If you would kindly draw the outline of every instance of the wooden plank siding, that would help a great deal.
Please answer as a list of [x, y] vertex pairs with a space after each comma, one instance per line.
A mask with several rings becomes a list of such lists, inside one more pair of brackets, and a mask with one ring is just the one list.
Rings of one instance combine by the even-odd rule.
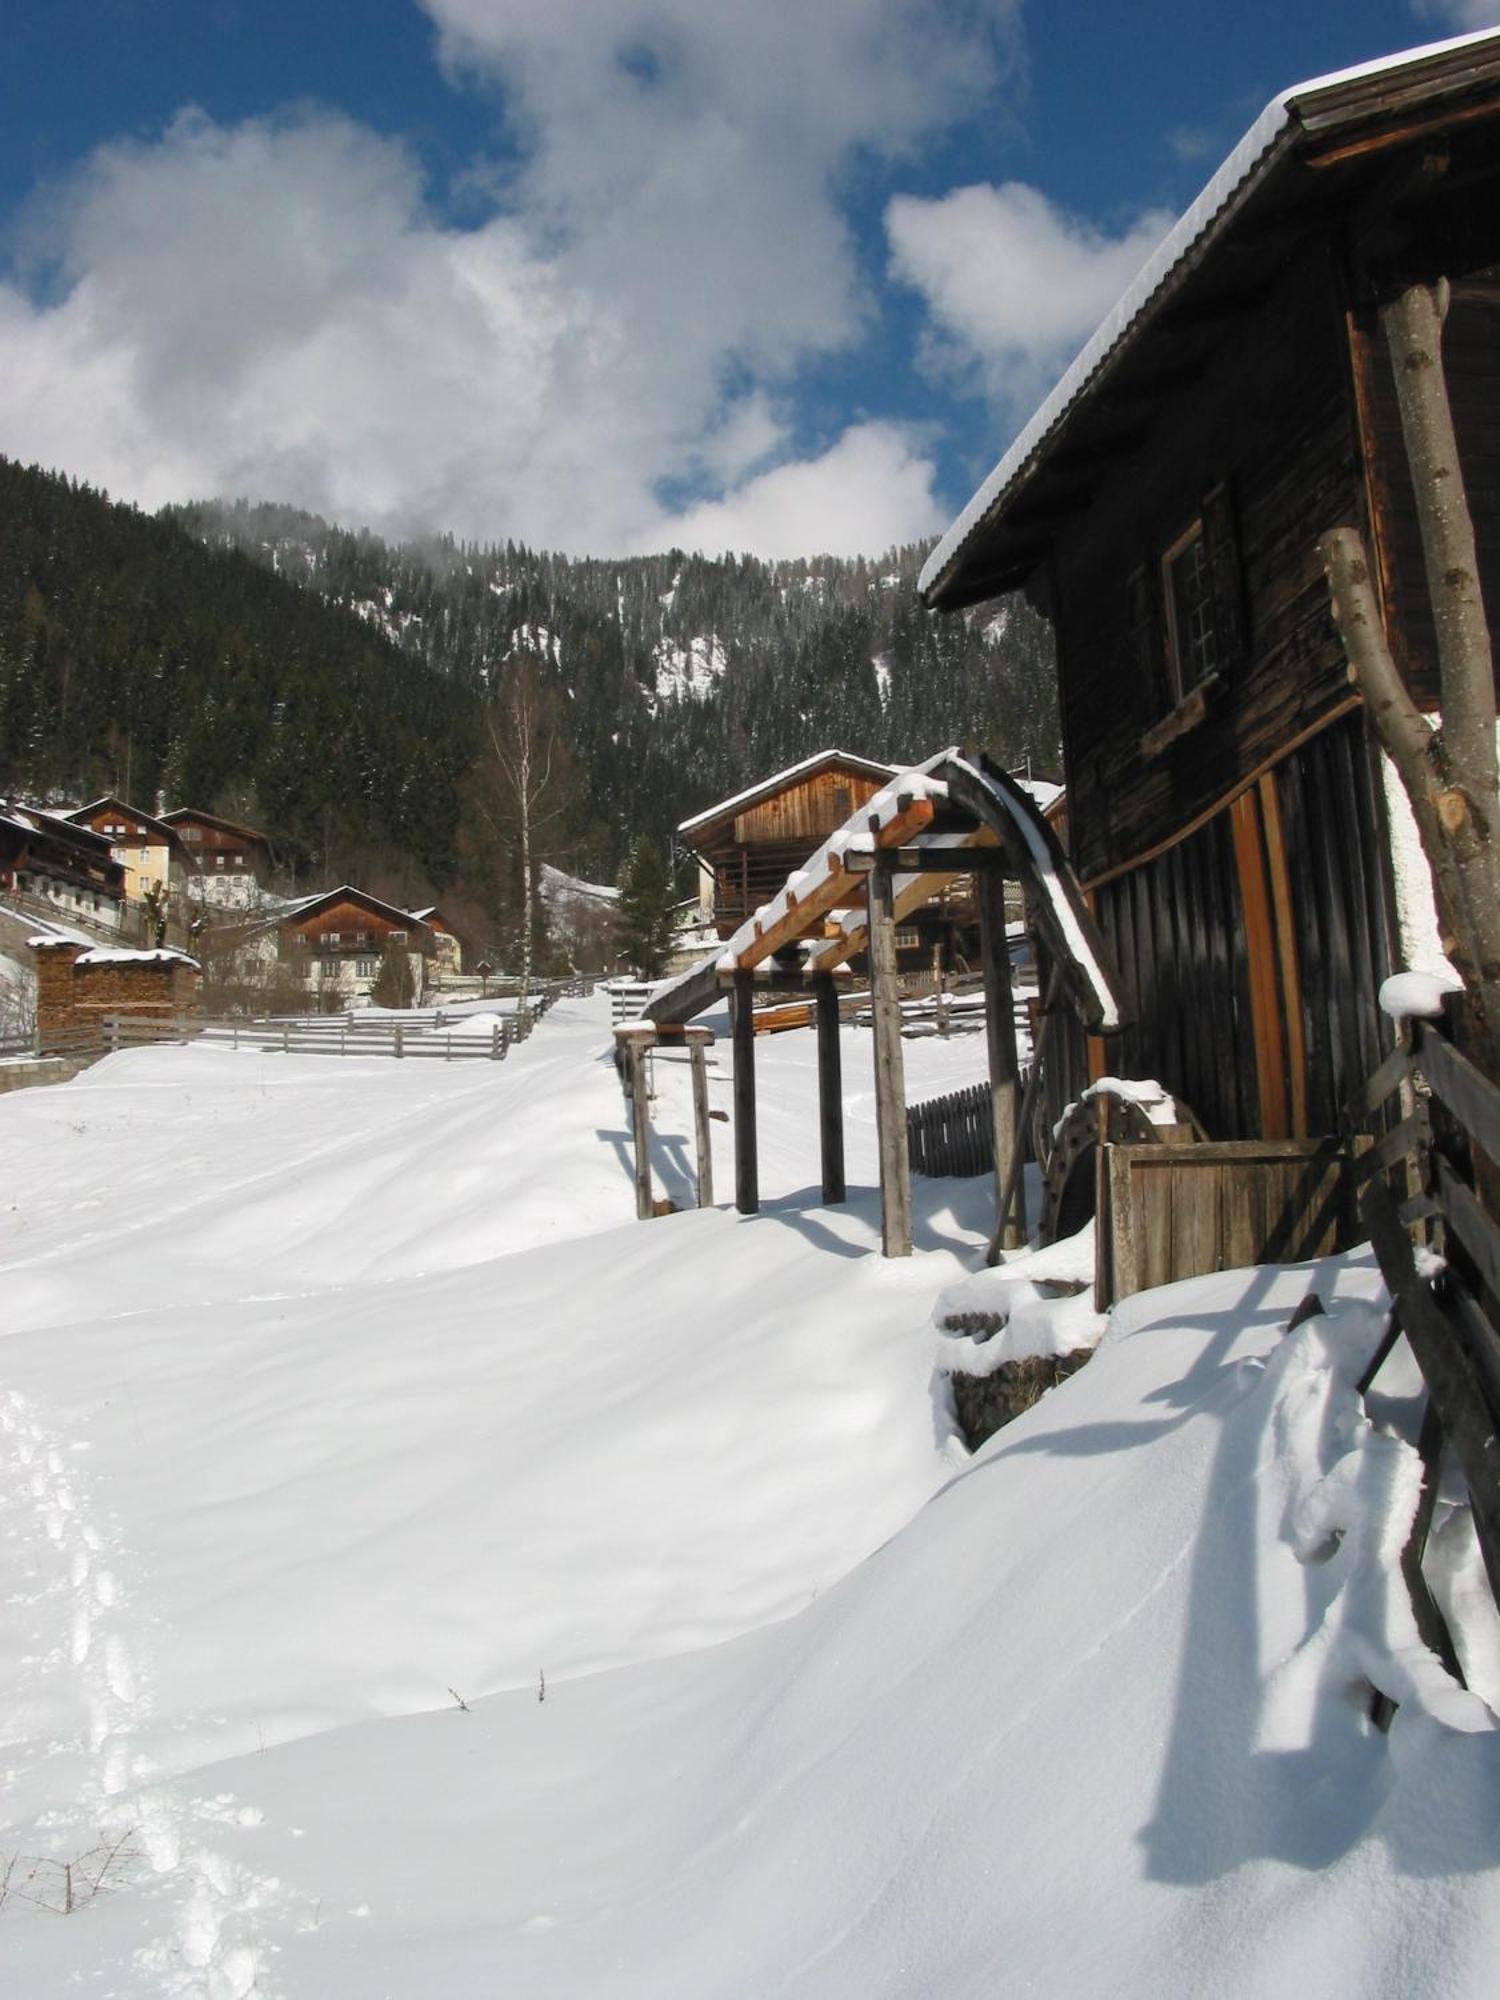
[[[1354, 711], [1305, 743], [1224, 811], [1136, 868], [1112, 878], [1094, 892], [1094, 907], [1120, 978], [1129, 1025], [1103, 1047], [1103, 1064], [1113, 1074], [1154, 1078], [1191, 1107], [1216, 1140], [1275, 1139], [1336, 1132], [1339, 1107], [1379, 1062], [1391, 1038], [1376, 996], [1394, 962], [1381, 804], [1362, 712]], [[1049, 1050], [1045, 1116], [1053, 1124], [1087, 1083], [1082, 1038], [1058, 1020]]]
[[[1290, 261], [1270, 301], [1230, 336], [1201, 380], [1164, 402], [1160, 425], [1133, 463], [1131, 476], [1102, 484], [1085, 514], [1056, 540], [1052, 585], [1068, 756], [1070, 835], [1073, 864], [1086, 882], [1140, 856], [1222, 801], [1241, 778], [1348, 697], [1345, 661], [1331, 618], [1314, 525], [1362, 517], [1363, 496], [1343, 323], [1325, 244]], [[1242, 657], [1228, 666], [1201, 722], [1151, 757], [1142, 741], [1171, 705], [1164, 679], [1160, 557], [1194, 512], [1221, 485], [1230, 495], [1242, 588]], [[1131, 597], [1143, 580], [1150, 600], [1145, 631]]]

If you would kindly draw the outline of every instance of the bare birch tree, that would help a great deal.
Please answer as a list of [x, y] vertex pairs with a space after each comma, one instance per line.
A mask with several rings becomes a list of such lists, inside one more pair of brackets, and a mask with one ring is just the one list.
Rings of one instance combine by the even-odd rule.
[[1477, 555], [1441, 357], [1441, 334], [1449, 298], [1446, 280], [1432, 287], [1416, 285], [1380, 312], [1395, 375], [1405, 449], [1410, 464], [1437, 640], [1441, 713], [1435, 722], [1416, 706], [1390, 651], [1362, 538], [1353, 527], [1335, 529], [1319, 544], [1352, 674], [1366, 700], [1372, 722], [1408, 794], [1432, 876], [1443, 942], [1470, 998], [1478, 1049], [1489, 1074], [1500, 1077], [1500, 878], [1493, 658], [1480, 590]]
[[526, 1006], [531, 983], [536, 907], [536, 876], [547, 829], [564, 817], [572, 770], [552, 720], [551, 705], [528, 660], [514, 662], [499, 701], [485, 712], [486, 754], [497, 782], [478, 787], [476, 806], [491, 833], [502, 844], [513, 838], [517, 844], [521, 890], [520, 959], [520, 1005]]

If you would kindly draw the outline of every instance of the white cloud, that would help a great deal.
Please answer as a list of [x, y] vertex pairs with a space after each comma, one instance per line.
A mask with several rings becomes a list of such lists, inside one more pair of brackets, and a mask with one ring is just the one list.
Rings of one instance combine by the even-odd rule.
[[753, 552], [766, 557], [874, 554], [938, 531], [947, 520], [933, 493], [933, 469], [902, 426], [869, 422], [851, 428], [820, 457], [774, 468], [749, 480], [725, 500], [701, 504], [655, 525], [639, 539], [643, 549], [675, 545], [715, 552]]
[[923, 294], [930, 316], [929, 361], [973, 379], [1009, 418], [1024, 418], [1119, 296], [1173, 219], [1163, 211], [1145, 214], [1115, 236], [1064, 212], [1035, 187], [1014, 183], [968, 186], [932, 201], [897, 196], [886, 209], [893, 275]]
[[[799, 366], [856, 338], [869, 315], [841, 202], [842, 179], [866, 152], [898, 155], [993, 93], [1014, 43], [1016, 0], [726, 0], [426, 0], [451, 74], [497, 87], [523, 157], [482, 226], [459, 230], [438, 219], [407, 149], [317, 108], [226, 128], [187, 112], [156, 142], [109, 145], [31, 218], [35, 249], [57, 276], [44, 295], [0, 283], [0, 451], [63, 466], [144, 504], [214, 491], [273, 496], [397, 532], [427, 526], [578, 550], [638, 546], [649, 523], [666, 521], [657, 493], [695, 487], [772, 535], [761, 499], [791, 449], [787, 418]], [[859, 497], [874, 548], [906, 533], [916, 459], [887, 452], [901, 491]], [[838, 446], [805, 470], [826, 482]], [[678, 518], [719, 520], [711, 505]]]
[[1446, 26], [1457, 32], [1476, 30], [1500, 24], [1500, 0], [1414, 0], [1413, 10], [1417, 17]]

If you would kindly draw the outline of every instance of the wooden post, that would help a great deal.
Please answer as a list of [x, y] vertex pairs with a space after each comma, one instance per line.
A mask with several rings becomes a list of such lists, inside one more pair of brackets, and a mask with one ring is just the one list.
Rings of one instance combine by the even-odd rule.
[[393, 1040], [395, 1057], [400, 1058], [404, 1057], [403, 1024], [398, 1020], [394, 1023]]
[[732, 1003], [734, 1130], [736, 1169], [736, 1209], [744, 1215], [759, 1212], [753, 1007], [753, 978], [749, 971], [736, 971]]
[[709, 1111], [706, 1066], [706, 1050], [713, 1040], [712, 1030], [689, 1028], [686, 1032], [691, 1067], [697, 1167], [697, 1205], [702, 1208], [714, 1206], [712, 1132]]
[[949, 1034], [949, 1013], [944, 972], [942, 946], [936, 942], [933, 947], [933, 969], [936, 1023], [939, 1035], [945, 1037]]
[[647, 1065], [647, 1052], [654, 1038], [650, 1032], [627, 1031], [616, 1035], [625, 1055], [625, 1079], [631, 1107], [634, 1148], [634, 1173], [636, 1193], [636, 1210], [638, 1219], [650, 1219], [653, 1212]]
[[[987, 1038], [999, 1244], [1001, 1249], [1025, 1246], [1027, 1231], [1023, 1176], [1012, 1171], [1020, 1155], [1018, 1064], [1009, 952], [1006, 931], [1004, 877], [996, 870], [983, 869], [977, 875], [981, 930], [981, 955], [985, 991]], [[1003, 1212], [1010, 1189], [1015, 1189], [1009, 1217]]]
[[911, 1254], [911, 1194], [895, 940], [894, 871], [878, 855], [867, 886], [868, 928], [883, 1251], [886, 1257], [903, 1257]]
[[839, 1002], [837, 987], [832, 975], [820, 974], [815, 977], [822, 1181], [822, 1199], [827, 1203], [842, 1203], [846, 1197]]

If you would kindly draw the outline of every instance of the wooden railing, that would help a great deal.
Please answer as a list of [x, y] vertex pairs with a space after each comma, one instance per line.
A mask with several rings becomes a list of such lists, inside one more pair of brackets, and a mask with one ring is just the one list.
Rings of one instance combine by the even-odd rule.
[[[1348, 1110], [1351, 1124], [1387, 1121], [1358, 1167], [1366, 1179], [1359, 1206], [1393, 1304], [1390, 1328], [1360, 1383], [1367, 1390], [1403, 1332], [1430, 1392], [1419, 1448], [1424, 1462], [1424, 1492], [1403, 1564], [1423, 1634], [1456, 1671], [1452, 1649], [1421, 1575], [1421, 1560], [1436, 1494], [1437, 1464], [1445, 1439], [1469, 1489], [1477, 1539], [1495, 1599], [1500, 1603], [1500, 1225], [1494, 1220], [1500, 1193], [1500, 1090], [1458, 1049], [1436, 1021], [1403, 1023], [1401, 1044], [1381, 1064]], [[1435, 1277], [1422, 1268], [1412, 1241], [1413, 1227], [1430, 1236], [1444, 1263]]]

